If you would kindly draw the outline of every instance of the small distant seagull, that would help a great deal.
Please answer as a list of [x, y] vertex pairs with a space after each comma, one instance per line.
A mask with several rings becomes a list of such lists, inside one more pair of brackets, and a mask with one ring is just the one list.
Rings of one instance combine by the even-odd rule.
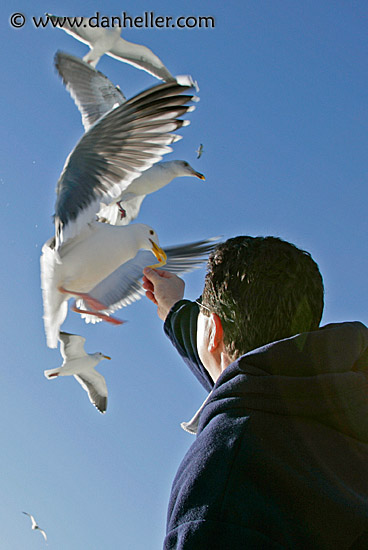
[[199, 159], [200, 158], [202, 154], [204, 149], [203, 148], [203, 144], [200, 144], [198, 149], [196, 151], [197, 155], [197, 159]]
[[85, 338], [81, 336], [64, 332], [60, 332], [59, 338], [60, 342], [60, 350], [64, 361], [61, 367], [44, 371], [45, 376], [49, 379], [60, 376], [74, 375], [75, 378], [87, 392], [91, 403], [102, 413], [106, 413], [108, 392], [104, 377], [98, 372], [94, 368], [101, 360], [106, 359], [110, 360], [111, 358], [99, 352], [91, 354], [87, 354], [84, 349]]
[[26, 515], [31, 519], [32, 525], [32, 530], [39, 530], [39, 531], [43, 536], [46, 542], [47, 542], [47, 536], [44, 530], [39, 527], [34, 517], [30, 514], [26, 512], [21, 512]]

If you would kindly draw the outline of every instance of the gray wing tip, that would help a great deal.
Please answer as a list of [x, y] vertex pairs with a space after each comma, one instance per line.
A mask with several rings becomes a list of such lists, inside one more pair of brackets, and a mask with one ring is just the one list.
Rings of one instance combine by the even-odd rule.
[[101, 397], [93, 403], [96, 408], [101, 414], [105, 414], [107, 409], [107, 397]]

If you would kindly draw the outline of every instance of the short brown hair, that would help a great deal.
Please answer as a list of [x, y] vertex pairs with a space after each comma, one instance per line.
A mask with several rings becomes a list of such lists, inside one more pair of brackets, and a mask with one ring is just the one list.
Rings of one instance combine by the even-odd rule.
[[251, 350], [273, 341], [289, 337], [295, 334], [317, 329], [322, 316], [324, 291], [322, 277], [318, 267], [309, 253], [279, 238], [273, 237], [261, 237], [239, 236], [220, 244], [210, 256], [208, 263], [202, 300], [203, 304], [220, 316], [224, 330], [224, 340], [229, 356], [233, 359]]

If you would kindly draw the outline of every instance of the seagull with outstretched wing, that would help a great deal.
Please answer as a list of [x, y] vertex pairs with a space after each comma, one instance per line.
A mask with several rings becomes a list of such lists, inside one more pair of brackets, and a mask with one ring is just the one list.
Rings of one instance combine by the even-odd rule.
[[203, 150], [204, 152], [203, 144], [201, 143], [196, 151], [197, 155], [197, 159], [198, 159], [202, 156]]
[[93, 66], [97, 64], [102, 55], [106, 54], [114, 58], [132, 65], [137, 68], [145, 71], [159, 79], [168, 82], [175, 81], [175, 79], [162, 62], [148, 47], [138, 44], [126, 41], [120, 36], [121, 32], [121, 26], [116, 26], [113, 28], [93, 27], [83, 22], [89, 18], [73, 17], [74, 25], [71, 25], [68, 18], [47, 14], [52, 21], [54, 26], [63, 30], [78, 40], [86, 44], [90, 47], [90, 51], [84, 56], [83, 60]]
[[31, 520], [32, 524], [31, 526], [32, 530], [37, 530], [41, 533], [47, 543], [47, 536], [45, 531], [39, 527], [33, 515], [30, 514], [26, 512], [21, 512], [24, 514], [28, 516]]
[[100, 373], [95, 370], [95, 366], [103, 359], [111, 359], [110, 357], [99, 352], [91, 354], [87, 354], [84, 349], [85, 338], [81, 336], [64, 332], [60, 332], [59, 338], [60, 342], [60, 351], [63, 358], [63, 363], [61, 367], [44, 371], [46, 378], [50, 379], [61, 376], [68, 376], [73, 375], [87, 393], [92, 404], [102, 413], [106, 413], [108, 391], [105, 379]]

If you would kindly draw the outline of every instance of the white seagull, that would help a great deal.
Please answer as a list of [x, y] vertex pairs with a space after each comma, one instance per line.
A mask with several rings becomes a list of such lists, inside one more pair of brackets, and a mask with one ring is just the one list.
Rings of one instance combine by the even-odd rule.
[[78, 40], [86, 44], [90, 47], [90, 51], [84, 56], [83, 60], [95, 67], [102, 55], [106, 54], [114, 58], [127, 63], [137, 68], [145, 71], [159, 79], [168, 82], [175, 81], [175, 79], [162, 62], [150, 49], [145, 46], [126, 41], [120, 36], [122, 27], [118, 26], [112, 28], [92, 27], [82, 21], [87, 21], [88, 18], [74, 17], [75, 25], [70, 25], [67, 17], [61, 17], [49, 14], [45, 14], [52, 20], [54, 26], [60, 28]]
[[31, 528], [33, 529], [31, 530], [38, 530], [43, 536], [46, 542], [47, 542], [47, 536], [45, 531], [39, 527], [34, 517], [30, 514], [26, 512], [21, 512], [24, 514], [28, 516], [31, 520], [32, 524]]
[[61, 367], [44, 371], [46, 378], [51, 379], [60, 376], [68, 376], [73, 375], [87, 393], [91, 402], [101, 413], [105, 413], [107, 408], [107, 399], [108, 393], [106, 383], [104, 377], [98, 372], [94, 368], [101, 360], [106, 359], [110, 360], [110, 357], [99, 352], [91, 354], [87, 354], [84, 349], [85, 338], [78, 335], [60, 332], [59, 338], [60, 342], [60, 351], [63, 358], [63, 363]]
[[[179, 138], [170, 132], [190, 123], [177, 118], [195, 108], [188, 105], [194, 96], [182, 94], [194, 88], [189, 76], [185, 85], [175, 82], [162, 84], [143, 92], [109, 111], [95, 122], [83, 136], [68, 157], [57, 185], [57, 198], [55, 208], [55, 236], [45, 243], [42, 250], [41, 263], [41, 283], [43, 294], [45, 331], [48, 347], [57, 347], [59, 329], [67, 314], [67, 300], [72, 297], [84, 300], [95, 316], [115, 324], [122, 322], [103, 314], [104, 304], [89, 296], [89, 291], [115, 271], [119, 266], [133, 258], [141, 248], [152, 251], [158, 260], [158, 265], [164, 265], [167, 256], [159, 246], [156, 232], [151, 228], [142, 224], [121, 227], [95, 221], [101, 202], [107, 204], [118, 197], [139, 174], [149, 168], [171, 150], [168, 146]], [[81, 313], [75, 305], [74, 311]]]
[[[73, 100], [81, 113], [83, 125], [86, 131], [108, 112], [125, 102], [125, 97], [119, 88], [114, 86], [108, 78], [79, 58], [59, 51], [55, 57], [55, 66]], [[189, 163], [183, 160], [175, 160], [156, 164], [144, 172], [129, 185], [116, 200], [105, 206], [103, 205], [98, 215], [99, 219], [117, 225], [127, 225], [137, 217], [142, 203], [146, 195], [154, 192], [169, 184], [174, 178], [188, 176], [205, 180], [205, 176], [192, 168]]]

